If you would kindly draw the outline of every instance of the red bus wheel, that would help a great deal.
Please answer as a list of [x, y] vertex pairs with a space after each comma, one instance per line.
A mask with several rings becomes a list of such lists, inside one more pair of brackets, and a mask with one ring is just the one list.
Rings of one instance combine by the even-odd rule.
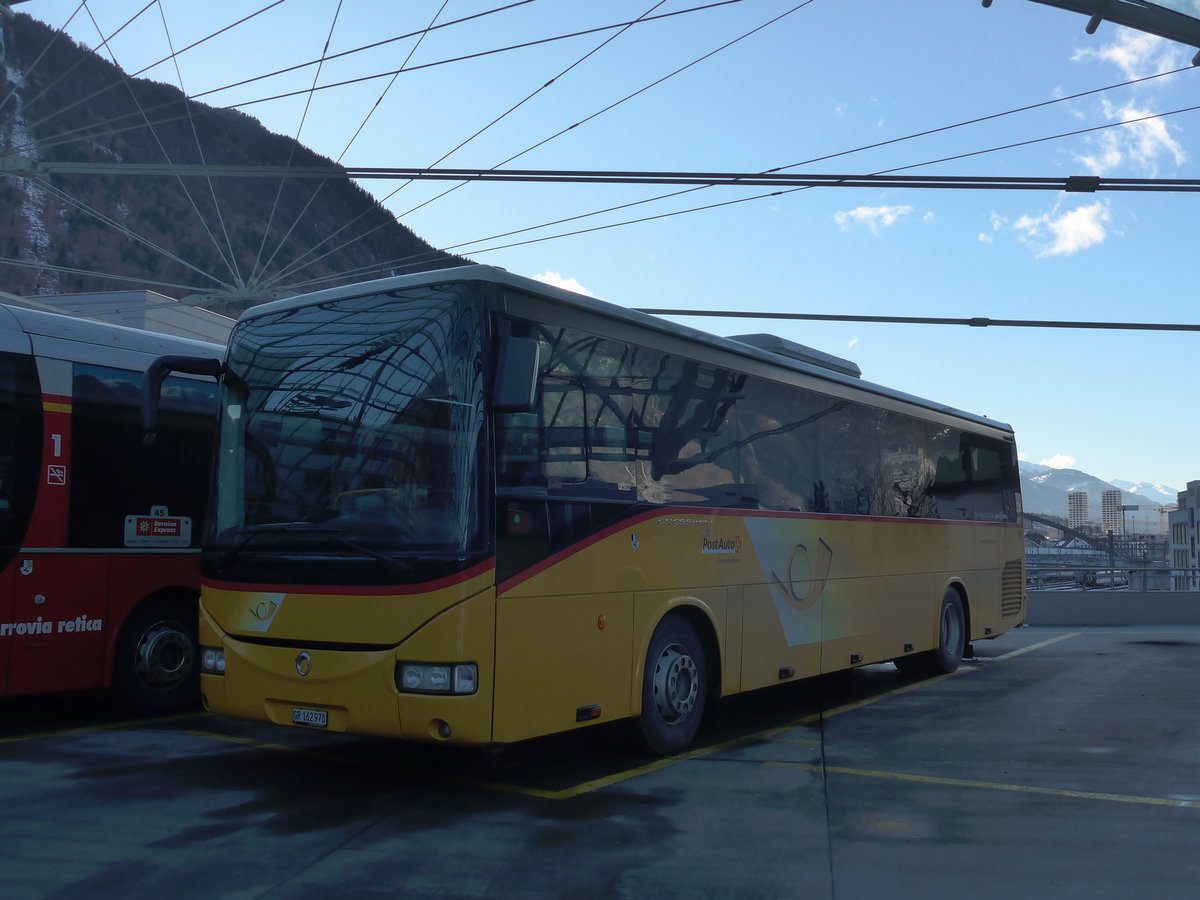
[[114, 690], [121, 705], [142, 713], [160, 713], [182, 709], [196, 702], [198, 694], [197, 606], [195, 598], [174, 596], [154, 598], [143, 602], [126, 621], [117, 643], [113, 677]]

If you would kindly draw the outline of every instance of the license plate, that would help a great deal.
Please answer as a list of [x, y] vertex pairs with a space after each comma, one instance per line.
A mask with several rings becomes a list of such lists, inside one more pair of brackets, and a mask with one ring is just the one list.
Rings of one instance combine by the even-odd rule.
[[323, 710], [300, 708], [293, 708], [292, 713], [292, 720], [293, 724], [324, 728], [328, 726], [328, 712]]

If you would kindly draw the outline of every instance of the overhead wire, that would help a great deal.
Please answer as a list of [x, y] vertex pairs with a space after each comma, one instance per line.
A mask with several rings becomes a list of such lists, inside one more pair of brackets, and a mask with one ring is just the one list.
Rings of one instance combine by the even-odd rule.
[[[318, 59], [287, 67], [262, 75], [217, 87], [189, 96], [194, 101], [207, 96], [268, 78], [316, 65], [323, 60]], [[266, 6], [180, 49], [176, 52], [180, 55], [282, 4], [287, 0], [276, 0]], [[435, 30], [479, 19], [538, 1], [536, 0], [517, 0], [504, 5], [436, 25]], [[376, 48], [398, 41], [421, 36], [423, 32], [418, 30], [389, 38], [327, 56], [325, 62]], [[55, 111], [42, 119], [32, 123], [31, 128], [39, 127], [61, 114], [100, 96], [119, 84], [115, 82], [104, 86]], [[133, 79], [170, 60], [172, 56], [166, 56], [128, 75]], [[174, 101], [145, 108], [147, 113], [173, 106]], [[114, 117], [103, 124], [129, 118], [127, 114]], [[74, 140], [87, 140], [91, 135], [85, 135]], [[742, 0], [726, 0], [726, 2], [742, 2]]]
[[[337, 158], [334, 163], [339, 164], [362, 132], [398, 79], [399, 72], [383, 90]], [[286, 234], [280, 240], [274, 253], [263, 267], [264, 271], [269, 268], [275, 258], [328, 181], [323, 180], [312, 193]], [[406, 66], [418, 50], [427, 34], [432, 30], [450, 0], [444, 0], [442, 4], [431, 19], [426, 29], [420, 33], [417, 40], [406, 55], [404, 65]], [[324, 239], [329, 240], [367, 214], [365, 209]], [[311, 246], [297, 258], [302, 260], [314, 251]], [[277, 277], [269, 280], [268, 285], [276, 285], [280, 279]], [[293, 260], [288, 264], [293, 266], [297, 260]]]
[[[58, 39], [64, 34], [66, 29], [83, 7], [83, 2], [80, 3], [62, 25], [54, 31], [51, 38], [38, 55], [24, 72], [26, 77], [36, 69], [38, 65], [48, 53]], [[7, 105], [8, 101], [17, 96], [18, 82], [14, 80], [5, 94], [0, 100], [0, 109]]]
[[129, 283], [147, 285], [179, 291], [192, 291], [199, 290], [195, 286], [123, 274], [98, 272], [92, 269], [84, 269], [47, 263], [42, 261], [5, 257], [0, 257], [0, 264], [23, 268], [31, 268], [43, 271], [79, 275], [94, 278], [109, 279], [118, 283]]
[[[122, 73], [122, 79], [136, 108], [142, 109], [131, 79], [123, 73], [109, 44], [114, 34], [105, 39], [102, 30], [88, 6], [87, 0], [83, 0], [83, 6], [96, 29], [103, 39], [101, 46], [105, 47], [118, 71]], [[176, 174], [176, 181], [197, 219], [213, 241], [220, 255], [220, 248], [210, 230], [193, 196], [182, 176]], [[147, 127], [162, 156], [169, 164], [173, 164], [171, 157], [157, 132], [147, 119]], [[221, 256], [235, 281], [240, 279], [232, 260], [226, 260]], [[151, 6], [160, 0], [151, 0]]]
[[[58, 77], [48, 83], [37, 93], [23, 101], [23, 108], [27, 110], [37, 102], [73, 72], [87, 61], [87, 55], [81, 55], [74, 63], [58, 74]], [[117, 36], [125, 29], [151, 8], [157, 0], [150, 0], [140, 10], [127, 20], [110, 35], [106, 37], [101, 29], [96, 25], [102, 42], [91, 50], [98, 54], [101, 47], [107, 47], [109, 40]], [[85, 9], [91, 18], [91, 13], [87, 6], [87, 0], [81, 0], [80, 9]], [[42, 119], [27, 125], [31, 129], [38, 128], [42, 123]], [[71, 16], [73, 20], [79, 10]], [[92, 17], [93, 25], [96, 20]]]
[[[170, 60], [258, 16], [282, 4], [288, 0], [275, 0], [266, 6], [176, 51], [134, 72], [128, 74], [127, 78], [135, 78]], [[89, 102], [120, 85], [122, 81], [110, 82], [110, 83], [91, 93], [77, 99], [73, 102], [32, 123], [30, 128], [36, 128], [78, 106]], [[138, 14], [125, 24], [129, 24], [149, 8], [156, 0], [152, 0]], [[151, 107], [148, 111], [154, 111], [162, 106]], [[82, 0], [81, 7], [86, 6], [86, 0]], [[68, 74], [64, 72], [58, 80]], [[77, 65], [83, 62], [82, 57]]]
[[[625, 21], [573, 32], [454, 57], [414, 66], [404, 70], [391, 70], [323, 85], [317, 90], [328, 90], [388, 77], [400, 71], [411, 72], [523, 49], [620, 28], [633, 24], [639, 24], [693, 13], [745, 1], [741, 0], [719, 0], [708, 4], [670, 12], [639, 20]], [[225, 105], [220, 108], [236, 109], [293, 97], [305, 94], [308, 90], [297, 90]], [[200, 97], [220, 89], [196, 95]]]
[[1001, 319], [982, 317], [936, 317], [795, 313], [763, 311], [707, 310], [634, 307], [634, 311], [648, 314], [693, 317], [741, 318], [862, 323], [945, 325], [956, 325], [972, 327], [1027, 327], [1098, 330], [1193, 331], [1200, 332], [1200, 324], [1180, 323], [1166, 323]]
[[[205, 218], [193, 204], [198, 220], [220, 258], [237, 283], [243, 283], [237, 262], [236, 255], [211, 175], [206, 179], [212, 204], [225, 241], [224, 249]], [[187, 94], [181, 70], [178, 63], [178, 55], [174, 52], [173, 41], [162, 3], [157, 2], [165, 36], [172, 53], [171, 57], [182, 93]], [[184, 105], [188, 121], [201, 163], [206, 164], [204, 149], [192, 112], [192, 105], [185, 101]]]
[[[658, 0], [638, 19], [609, 36], [498, 116], [436, 160], [432, 165], [437, 165], [493, 127], [619, 37], [665, 2], [665, 0]], [[276, 284], [307, 266], [338, 251], [387, 225], [386, 222], [325, 252], [310, 262], [305, 262], [321, 245], [315, 246], [278, 273], [272, 283]], [[342, 225], [325, 240], [331, 240], [366, 215], [365, 211]], [[411, 182], [404, 183], [379, 200], [380, 204], [385, 203]], [[443, 192], [433, 199], [440, 199], [463, 185], [459, 185]], [[402, 217], [396, 215], [397, 222]]]
[[[787, 16], [810, 4], [814, 0], [805, 0], [782, 13], [771, 18], [734, 39], [699, 57], [612, 103], [600, 110], [509, 157], [496, 166], [504, 165], [563, 135], [657, 86], [728, 48], [778, 22]], [[452, 192], [456, 187], [443, 192], [421, 204], [396, 217], [399, 220]], [[647, 14], [631, 22], [614, 37], [624, 34], [632, 25], [658, 18]], [[607, 41], [555, 77], [560, 77], [608, 43]], [[288, 271], [281, 273], [276, 282], [300, 270], [294, 266]], [[323, 254], [321, 258], [344, 248], [344, 244]], [[391, 192], [381, 203], [391, 198], [397, 192]], [[657, 8], [662, 4], [655, 4], [650, 11]]]
[[[262, 230], [259, 247], [251, 270], [250, 283], [255, 285], [258, 281], [262, 257], [284, 189], [286, 181], [281, 178], [265, 225]], [[310, 110], [313, 97], [311, 91], [306, 99], [294, 137], [289, 147], [286, 165], [290, 166], [294, 158], [302, 131]], [[338, 0], [324, 44], [323, 55], [328, 53], [342, 8], [343, 0]], [[323, 65], [318, 65], [313, 74], [313, 89], [318, 84]], [[189, 108], [192, 101], [188, 101]]]
[[132, 241], [139, 244], [227, 289], [234, 286], [207, 271], [187, 261], [176, 253], [149, 239], [69, 193], [47, 181], [42, 181], [39, 186], [63, 202], [83, 212]]
[[[999, 117], [1029, 110], [1109, 90], [1134, 84], [1154, 78], [1158, 78], [1184, 71], [1181, 68], [1105, 87], [1078, 93], [1067, 97], [1059, 98], [1003, 112], [976, 118], [959, 123], [884, 141], [858, 148], [798, 163], [766, 170], [766, 172], [774, 172], [796, 167], [820, 160], [833, 158], [864, 150], [896, 143], [901, 141], [934, 134]], [[1046, 137], [1028, 140], [968, 153], [891, 169], [882, 171], [887, 172], [895, 172], [927, 165], [989, 153], [1021, 146], [1025, 146], [1051, 140], [1084, 134], [1094, 131], [1129, 124], [1163, 116], [1179, 114], [1185, 112], [1194, 111], [1198, 107], [1189, 107], [1183, 109], [1157, 114], [1145, 116], [1121, 122], [1112, 123]], [[573, 221], [658, 200], [680, 195], [689, 191], [678, 191], [658, 197], [641, 200], [628, 204], [623, 204], [608, 209], [566, 218], [552, 222], [504, 233], [503, 235], [494, 235], [488, 238], [483, 238], [454, 245], [441, 249], [450, 250], [488, 242], [507, 236], [538, 230], [569, 221]], [[749, 198], [741, 198], [737, 200], [697, 207], [691, 209], [675, 211], [659, 215], [641, 218], [619, 223], [611, 223], [596, 229], [586, 229], [563, 234], [546, 236], [530, 241], [524, 241], [519, 243], [532, 243], [543, 240], [549, 240], [604, 228], [618, 227], [622, 225], [629, 224], [709, 209], [737, 202], [741, 202], [768, 197], [777, 196], [781, 193], [791, 193], [792, 191], [774, 192]], [[490, 252], [517, 244], [506, 244], [501, 246], [483, 248], [473, 252], [481, 253]], [[688, 189], [695, 190], [705, 189], [704, 185]], [[87, 6], [85, 1], [81, 6]]]
[[[469, 249], [476, 245], [654, 202], [708, 189], [709, 185], [698, 185], [689, 188], [506, 232], [482, 238], [441, 247], [429, 254], [422, 254], [423, 258], [441, 252], [478, 254], [620, 227], [780, 196], [811, 188], [799, 187], [704, 205], [531, 239], [476, 249]], [[886, 175], [931, 165], [1084, 134], [1141, 122], [1150, 119], [1197, 111], [1200, 107], [1193, 106], [1043, 137], [879, 171], [872, 175]], [[775, 172], [856, 153], [1017, 113], [1096, 92], [1089, 91], [1082, 94], [1017, 108], [1008, 112], [995, 114], [872, 144], [764, 171]], [[385, 263], [385, 267], [403, 263], [424, 261], [407, 257]], [[1147, 79], [1138, 79], [1133, 82], [1124, 82], [1101, 90], [1123, 87]], [[1185, 71], [1177, 69], [1153, 77]]]

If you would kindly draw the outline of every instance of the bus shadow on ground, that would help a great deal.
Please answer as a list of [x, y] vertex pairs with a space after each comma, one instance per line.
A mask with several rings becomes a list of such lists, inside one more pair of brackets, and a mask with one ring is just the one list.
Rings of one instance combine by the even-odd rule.
[[[200, 727], [216, 737], [248, 745], [270, 746], [339, 768], [371, 772], [385, 780], [379, 787], [399, 789], [418, 783], [475, 786], [564, 800], [592, 784], [600, 786], [657, 766], [662, 761], [639, 744], [636, 721], [625, 720], [491, 748], [406, 743], [393, 740], [271, 728], [214, 717], [203, 717]], [[891, 664], [882, 664], [726, 698], [708, 718], [694, 745], [680, 756], [689, 757], [771, 742], [773, 733], [803, 727], [807, 741], [820, 744], [820, 717], [824, 711], [865, 701], [918, 680], [898, 672]]]
[[[61, 736], [93, 731], [128, 733], [130, 760], [146, 766], [133, 732], [178, 733], [225, 744], [220, 765], [208, 776], [236, 783], [240, 759], [257, 773], [252, 781], [261, 784], [264, 770], [283, 782], [296, 778], [336, 781], [351, 772], [350, 782], [368, 772], [375, 790], [398, 791], [435, 786], [484, 788], [559, 800], [657, 767], [664, 761], [641, 746], [635, 720], [619, 721], [491, 748], [416, 743], [271, 726], [207, 715], [198, 706], [171, 716], [138, 718], [100, 692], [7, 699], [1, 702], [0, 742], [34, 740], [43, 754], [54, 751], [43, 742]], [[916, 681], [886, 663], [728, 697], [711, 711], [694, 745], [680, 755], [686, 757], [769, 744], [777, 732], [803, 728], [801, 740], [819, 745], [823, 712], [866, 701]], [[118, 777], [122, 774], [110, 755], [108, 766], [93, 776]], [[190, 765], [203, 765], [198, 757]]]

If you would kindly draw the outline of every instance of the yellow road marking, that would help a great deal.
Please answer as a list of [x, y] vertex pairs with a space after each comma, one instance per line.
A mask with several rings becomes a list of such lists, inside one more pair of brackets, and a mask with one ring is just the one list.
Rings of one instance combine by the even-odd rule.
[[1051, 796], [1063, 798], [1101, 800], [1111, 802], [1200, 809], [1200, 801], [1168, 798], [1083, 791], [922, 775], [834, 766], [773, 761], [764, 764], [771, 767], [791, 768], [805, 771], [831, 773], [933, 785], [971, 788]]
[[994, 661], [1007, 660], [1031, 651], [1046, 647], [1064, 640], [1080, 636], [1082, 632], [1071, 632], [1022, 648], [1020, 648], [990, 659]]

